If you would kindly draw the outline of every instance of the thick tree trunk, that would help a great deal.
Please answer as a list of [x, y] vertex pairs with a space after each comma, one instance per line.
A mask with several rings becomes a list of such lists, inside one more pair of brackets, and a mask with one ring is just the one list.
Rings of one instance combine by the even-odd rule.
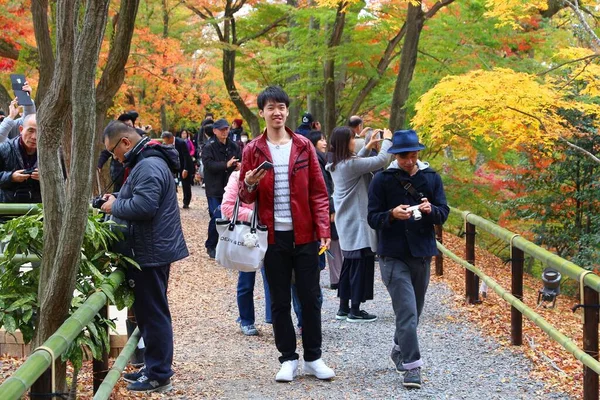
[[50, 87], [52, 80], [54, 69], [54, 59], [53, 48], [49, 28], [47, 15], [48, 9], [48, 0], [31, 1], [31, 8], [33, 19], [34, 30], [39, 56], [39, 81], [36, 93], [36, 99], [38, 106], [42, 103], [46, 94]]
[[[44, 245], [38, 294], [40, 316], [33, 345], [38, 346], [54, 333], [67, 317], [74, 290], [81, 249], [87, 218], [93, 160], [92, 156], [96, 125], [95, 114], [95, 74], [106, 22], [109, 0], [87, 1], [83, 20], [78, 19], [78, 2], [74, 0], [62, 0], [57, 2], [57, 54], [61, 55], [56, 61], [52, 82], [38, 114], [38, 155], [41, 174], [42, 198], [44, 206]], [[59, 149], [64, 132], [64, 118], [71, 112], [72, 119], [71, 166], [67, 187], [64, 179], [60, 162]], [[59, 364], [57, 371], [58, 390], [64, 392], [66, 388], [65, 377], [65, 364]], [[39, 381], [32, 389], [33, 392], [44, 393], [49, 391], [48, 382]]]
[[389, 128], [393, 131], [403, 128], [405, 124], [406, 112], [405, 105], [409, 95], [409, 86], [412, 79], [417, 59], [419, 38], [424, 24], [424, 14], [421, 7], [421, 1], [417, 4], [409, 3], [408, 8], [406, 24], [407, 28], [401, 55], [400, 68], [397, 78], [391, 106], [391, 111]]
[[235, 83], [235, 68], [236, 50], [223, 49], [223, 70], [224, 82], [228, 93], [231, 100], [241, 114], [244, 120], [248, 123], [253, 137], [257, 137], [260, 133], [260, 125], [257, 117], [248, 107], [240, 96]]
[[324, 65], [324, 112], [322, 128], [324, 133], [328, 138], [336, 124], [337, 116], [335, 68], [335, 59], [336, 47], [340, 44], [345, 24], [345, 10], [346, 2], [342, 1], [338, 5], [336, 16], [327, 47], [328, 48]]

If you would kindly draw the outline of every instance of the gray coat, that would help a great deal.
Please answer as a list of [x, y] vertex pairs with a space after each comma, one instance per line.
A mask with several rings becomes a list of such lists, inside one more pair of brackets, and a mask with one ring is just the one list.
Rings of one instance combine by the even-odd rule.
[[[167, 149], [163, 148], [159, 151], [147, 146], [135, 162], [129, 164], [132, 168], [112, 207], [113, 221], [126, 227], [123, 231], [126, 239], [116, 244], [114, 250], [132, 258], [143, 268], [163, 266], [168, 265], [189, 255], [183, 235], [174, 179], [171, 170], [179, 167], [178, 154], [174, 148]], [[168, 157], [163, 156], [168, 153]]]
[[377, 234], [368, 224], [367, 218], [368, 212], [368, 190], [372, 177], [372, 172], [384, 168], [391, 158], [387, 151], [393, 143], [389, 140], [384, 140], [377, 156], [367, 157], [370, 151], [365, 148], [361, 149], [357, 156], [336, 165], [335, 170], [331, 172], [331, 162], [326, 168], [330, 171], [334, 186], [333, 200], [336, 212], [335, 217], [335, 223], [338, 231], [340, 247], [345, 251], [359, 250], [365, 248], [369, 248], [375, 253], [377, 249]]

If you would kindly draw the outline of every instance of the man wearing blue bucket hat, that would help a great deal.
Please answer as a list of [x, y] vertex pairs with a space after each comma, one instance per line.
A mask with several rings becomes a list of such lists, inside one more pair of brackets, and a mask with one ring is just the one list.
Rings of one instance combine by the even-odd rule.
[[392, 144], [388, 151], [394, 155], [395, 159], [390, 168], [376, 175], [370, 185], [368, 207], [368, 221], [370, 226], [378, 232], [378, 249], [380, 268], [382, 279], [391, 297], [396, 319], [396, 327], [391, 357], [398, 373], [404, 372], [403, 385], [409, 388], [421, 388], [421, 368], [423, 364], [420, 353], [417, 335], [417, 325], [423, 308], [426, 291], [429, 283], [431, 258], [437, 254], [434, 225], [445, 223], [449, 212], [441, 178], [429, 165], [418, 160], [419, 152], [426, 147], [420, 143], [415, 130], [400, 130], [393, 133]]

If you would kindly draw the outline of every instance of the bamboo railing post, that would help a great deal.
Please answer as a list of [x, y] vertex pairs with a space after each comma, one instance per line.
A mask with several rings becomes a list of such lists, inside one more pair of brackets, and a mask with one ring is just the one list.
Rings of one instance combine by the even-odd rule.
[[[599, 303], [599, 293], [585, 285], [584, 290], [584, 306], [583, 315], [584, 313], [583, 336], [583, 350], [592, 357], [598, 361], [599, 337], [598, 327], [599, 321], [599, 309], [596, 307]], [[598, 400], [599, 396], [599, 381], [598, 374], [589, 367], [584, 366], [584, 380], [583, 385], [584, 391], [583, 400]]]
[[[435, 264], [435, 275], [438, 276], [443, 276], [443, 254], [439, 251], [437, 257], [436, 255]], [[441, 225], [435, 225], [436, 240], [440, 243], [443, 244], [443, 226]]]
[[[465, 236], [466, 234], [465, 251], [465, 260], [472, 265], [475, 265], [475, 242], [476, 226], [466, 221]], [[476, 304], [478, 301], [478, 282], [479, 280], [473, 272], [466, 269], [465, 272], [465, 293], [467, 302], [471, 304]]]
[[[513, 245], [511, 248], [511, 294], [521, 301], [523, 301], [523, 279], [524, 257], [524, 252]], [[511, 306], [511, 340], [513, 345], [522, 345], [522, 313], [513, 306]]]
[[[104, 348], [103, 351], [101, 360], [93, 359], [93, 393], [95, 394], [105, 378], [109, 368], [109, 348]], [[107, 319], [108, 317], [108, 303], [100, 309], [99, 314], [102, 318]], [[110, 338], [110, 333], [108, 327], [106, 327], [106, 333]]]

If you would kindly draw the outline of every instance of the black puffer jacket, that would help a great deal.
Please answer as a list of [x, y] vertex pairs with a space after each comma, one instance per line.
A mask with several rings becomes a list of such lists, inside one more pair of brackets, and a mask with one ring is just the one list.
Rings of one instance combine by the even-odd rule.
[[125, 226], [124, 233], [125, 239], [117, 244], [114, 250], [132, 258], [143, 268], [168, 265], [189, 255], [182, 230], [174, 180], [171, 171], [179, 171], [179, 155], [174, 148], [156, 144], [144, 145], [143, 149], [126, 164], [131, 171], [112, 207], [113, 220], [117, 223]]
[[217, 140], [212, 141], [205, 145], [202, 151], [202, 161], [204, 168], [204, 172], [205, 192], [208, 197], [222, 197], [230, 175], [237, 168], [234, 166], [227, 168], [227, 162], [233, 157], [241, 161], [241, 154], [238, 146], [228, 138], [224, 144]]
[[42, 203], [40, 184], [38, 180], [29, 179], [23, 182], [11, 182], [11, 176], [14, 171], [35, 167], [37, 167], [37, 159], [34, 165], [25, 167], [20, 149], [20, 136], [18, 136], [0, 144], [0, 203]]

